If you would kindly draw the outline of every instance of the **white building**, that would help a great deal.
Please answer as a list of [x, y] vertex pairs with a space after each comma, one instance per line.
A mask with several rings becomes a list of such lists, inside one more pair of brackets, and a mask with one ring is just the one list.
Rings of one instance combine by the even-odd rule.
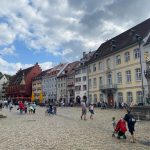
[[88, 71], [87, 67], [86, 62], [88, 62], [93, 55], [95, 51], [91, 52], [90, 52], [86, 54], [87, 53], [83, 52], [83, 57], [80, 61], [80, 64], [78, 68], [76, 68], [75, 75], [75, 95], [76, 103], [80, 104], [80, 103], [82, 99], [86, 99], [88, 104], [88, 76], [87, 69]]
[[7, 83], [8, 81], [8, 77], [7, 79], [6, 75], [2, 75], [0, 78], [0, 99], [2, 99], [3, 94], [2, 93], [3, 89], [3, 85]]
[[48, 71], [44, 77], [42, 79], [42, 89], [45, 94], [44, 98], [43, 96], [44, 101], [49, 101], [53, 102], [57, 100], [57, 78], [58, 74], [60, 74], [64, 68], [65, 66], [66, 68], [66, 64], [62, 64], [58, 65], [50, 70], [51, 71]]

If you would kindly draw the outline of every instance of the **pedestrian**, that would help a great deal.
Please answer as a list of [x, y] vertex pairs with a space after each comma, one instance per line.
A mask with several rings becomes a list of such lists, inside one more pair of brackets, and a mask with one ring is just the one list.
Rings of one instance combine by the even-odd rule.
[[112, 137], [115, 137], [115, 133], [116, 123], [115, 117], [112, 117], [112, 119], [113, 131]]
[[22, 114], [24, 109], [24, 105], [22, 101], [20, 101], [19, 104], [20, 114]]
[[12, 102], [9, 103], [9, 107], [10, 113], [13, 107]]
[[32, 105], [33, 109], [33, 113], [35, 114], [36, 106], [35, 101]]
[[1, 111], [3, 106], [2, 101], [1, 99], [0, 101], [0, 111]]
[[90, 116], [90, 120], [91, 118], [93, 121], [94, 110], [94, 105], [92, 104], [89, 105], [89, 110], [91, 114]]
[[120, 139], [120, 137], [124, 137], [122, 138], [126, 139], [126, 135], [125, 134], [127, 130], [126, 125], [126, 123], [124, 119], [122, 117], [118, 122], [116, 126], [115, 131], [118, 135], [117, 136], [118, 139]]
[[84, 120], [86, 120], [86, 116], [87, 110], [86, 109], [86, 105], [85, 101], [82, 101], [81, 105], [82, 109], [81, 121], [83, 116], [84, 116]]
[[132, 114], [131, 114], [130, 110], [126, 110], [126, 115], [125, 113], [124, 119], [127, 123], [129, 132], [130, 132], [131, 136], [131, 142], [134, 143], [135, 143], [135, 139], [134, 134], [135, 128], [134, 130], [135, 126], [136, 120]]

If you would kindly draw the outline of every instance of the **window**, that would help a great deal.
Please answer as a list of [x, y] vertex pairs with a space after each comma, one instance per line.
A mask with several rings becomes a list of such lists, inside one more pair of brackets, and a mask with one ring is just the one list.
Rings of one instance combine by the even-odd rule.
[[99, 62], [99, 70], [103, 70], [103, 63], [101, 62]]
[[118, 92], [118, 102], [123, 102], [123, 93], [122, 92]]
[[88, 68], [88, 72], [91, 73], [91, 68], [89, 64]]
[[83, 81], [86, 81], [86, 76], [83, 76]]
[[110, 68], [111, 63], [110, 65], [110, 59], [107, 59], [107, 68]]
[[77, 78], [75, 78], [76, 83], [77, 82], [81, 82], [81, 77]]
[[95, 77], [93, 80], [93, 87], [96, 87], [97, 86], [97, 82]]
[[113, 75], [109, 74], [108, 73], [107, 78], [108, 85], [112, 85], [112, 76]]
[[97, 102], [97, 94], [94, 94], [94, 104], [98, 103]]
[[142, 91], [137, 91], [136, 94], [137, 103], [141, 103], [142, 101]]
[[119, 55], [117, 56], [116, 57], [116, 62], [117, 66], [119, 64], [121, 64], [121, 56]]
[[81, 90], [81, 86], [75, 86], [75, 91], [80, 91]]
[[103, 84], [103, 82], [102, 77], [99, 77], [99, 83], [101, 87]]
[[100, 100], [101, 102], [104, 101], [103, 96], [103, 94], [100, 94]]
[[82, 73], [86, 73], [86, 68], [83, 68], [82, 71]]
[[131, 71], [129, 70], [127, 71], [126, 72], [126, 81], [127, 83], [131, 83]]
[[117, 82], [118, 84], [122, 83], [122, 74], [123, 73], [119, 72], [117, 74]]
[[131, 53], [127, 52], [125, 54], [125, 62], [131, 61], [130, 60], [130, 54]]
[[92, 86], [92, 83], [90, 78], [89, 80], [89, 88], [93, 87]]
[[96, 70], [96, 64], [93, 64], [93, 72], [97, 71]]
[[90, 94], [89, 97], [89, 103], [93, 102], [92, 101], [92, 94]]
[[127, 104], [129, 104], [130, 105], [133, 99], [132, 94], [132, 92], [127, 92]]
[[138, 68], [136, 69], [135, 70], [136, 80], [139, 81], [141, 80], [141, 70], [142, 69]]
[[136, 59], [140, 58], [140, 50], [141, 49], [137, 48], [135, 49], [134, 50], [134, 58]]
[[83, 91], [87, 90], [86, 85], [83, 85]]

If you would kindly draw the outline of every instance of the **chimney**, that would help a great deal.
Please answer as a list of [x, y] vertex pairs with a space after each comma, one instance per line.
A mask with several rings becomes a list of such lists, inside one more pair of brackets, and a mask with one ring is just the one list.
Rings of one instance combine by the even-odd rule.
[[83, 52], [83, 57], [85, 57], [86, 53], [87, 52]]

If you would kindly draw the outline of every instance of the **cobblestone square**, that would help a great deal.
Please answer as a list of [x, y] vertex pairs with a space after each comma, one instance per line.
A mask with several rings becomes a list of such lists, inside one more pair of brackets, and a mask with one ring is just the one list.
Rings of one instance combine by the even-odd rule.
[[81, 112], [81, 108], [58, 108], [58, 114], [55, 116], [46, 116], [45, 113], [46, 108], [42, 108], [38, 107], [36, 113], [37, 114], [32, 114], [20, 115], [18, 111], [16, 106], [10, 113], [8, 109], [3, 109], [2, 113], [8, 116], [4, 119], [0, 119], [0, 150], [121, 150], [119, 149], [126, 150], [148, 150], [150, 147], [150, 122], [141, 121], [143, 122], [137, 122], [135, 126], [135, 131], [136, 143], [130, 143], [129, 137], [131, 137], [127, 131], [127, 140], [119, 140], [112, 137], [112, 127], [111, 120], [114, 115], [118, 119], [123, 116], [125, 112], [122, 110], [103, 110], [96, 108], [95, 111], [94, 120], [89, 119], [91, 113], [87, 112], [87, 121], [81, 120], [80, 119]]

